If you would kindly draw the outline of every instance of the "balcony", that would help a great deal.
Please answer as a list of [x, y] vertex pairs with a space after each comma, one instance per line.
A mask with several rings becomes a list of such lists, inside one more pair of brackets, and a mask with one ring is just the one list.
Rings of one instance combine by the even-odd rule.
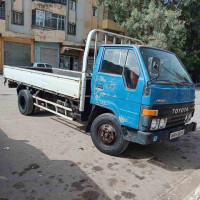
[[108, 19], [104, 19], [103, 22], [102, 29], [107, 30], [118, 32], [120, 33], [121, 32], [125, 33], [125, 28], [122, 28], [116, 24], [113, 20]]
[[47, 31], [43, 30], [35, 29], [33, 27], [32, 32], [33, 37], [34, 35], [34, 40], [40, 42], [54, 42], [63, 43], [64, 40], [65, 42], [65, 33], [64, 31], [56, 30]]
[[66, 4], [62, 4], [55, 1], [42, 1], [36, 0], [38, 1], [33, 1], [32, 4], [32, 9], [34, 10], [38, 10], [36, 9], [52, 13], [58, 14], [64, 16], [66, 16], [66, 12], [67, 8], [66, 9]]
[[67, 0], [31, 0], [34, 1], [39, 1], [45, 3], [56, 3], [66, 5], [67, 4]]
[[48, 12], [47, 12], [40, 10], [33, 10], [32, 13], [32, 27], [36, 29], [49, 30], [56, 30], [65, 31], [65, 17], [60, 15]]

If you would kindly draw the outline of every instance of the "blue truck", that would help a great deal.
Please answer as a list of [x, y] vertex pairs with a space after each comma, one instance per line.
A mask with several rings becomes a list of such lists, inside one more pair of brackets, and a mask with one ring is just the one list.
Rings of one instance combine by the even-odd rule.
[[[190, 132], [196, 130], [196, 123], [190, 121], [194, 114], [195, 106], [195, 88], [189, 75], [181, 62], [175, 54], [161, 49], [145, 46], [142, 41], [102, 30], [94, 30], [89, 33], [86, 45], [81, 72], [75, 72], [67, 70], [53, 69], [49, 72], [38, 69], [32, 69], [29, 67], [22, 67], [4, 66], [4, 72], [5, 82], [8, 81], [8, 85], [12, 88], [16, 87], [18, 96], [18, 105], [20, 112], [24, 115], [32, 115], [38, 108], [46, 110], [69, 120], [76, 120], [86, 124], [86, 131], [90, 132], [93, 143], [100, 151], [106, 154], [116, 156], [123, 152], [128, 146], [130, 142], [138, 143], [142, 145], [146, 145], [167, 140], [172, 140]], [[94, 55], [94, 65], [92, 71], [87, 69], [88, 63], [88, 57], [91, 52], [91, 48]]]

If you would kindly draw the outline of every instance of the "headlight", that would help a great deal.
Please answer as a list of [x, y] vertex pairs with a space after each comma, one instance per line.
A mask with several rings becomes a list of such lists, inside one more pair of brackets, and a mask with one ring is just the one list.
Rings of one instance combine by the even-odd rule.
[[167, 122], [167, 118], [164, 118], [160, 120], [159, 129], [164, 129], [166, 126]]
[[160, 120], [161, 119], [152, 119], [151, 126], [151, 130], [157, 130], [159, 126]]

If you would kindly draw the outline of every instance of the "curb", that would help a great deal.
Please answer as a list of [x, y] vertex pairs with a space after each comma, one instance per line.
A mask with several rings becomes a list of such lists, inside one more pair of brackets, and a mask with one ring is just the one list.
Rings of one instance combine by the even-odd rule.
[[199, 200], [200, 198], [200, 185], [198, 186], [185, 198], [182, 200]]
[[168, 189], [158, 196], [159, 197], [154, 198], [154, 200], [200, 200], [200, 184], [199, 186], [200, 180], [200, 170], [196, 170], [186, 175], [181, 178]]

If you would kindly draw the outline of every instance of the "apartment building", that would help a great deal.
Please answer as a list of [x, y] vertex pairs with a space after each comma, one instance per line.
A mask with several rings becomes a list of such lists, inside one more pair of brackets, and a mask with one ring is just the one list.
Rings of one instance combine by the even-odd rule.
[[[111, 16], [111, 12], [102, 6], [98, 6], [95, 0], [5, 0], [0, 0], [0, 70], [1, 72], [4, 64], [15, 66], [26, 66], [33, 62], [43, 62], [51, 64], [52, 66], [72, 70], [81, 70], [82, 60], [85, 44], [89, 31], [97, 28], [112, 31], [119, 33], [124, 33], [125, 31], [116, 24]], [[88, 63], [92, 68], [93, 62], [92, 57]]]

